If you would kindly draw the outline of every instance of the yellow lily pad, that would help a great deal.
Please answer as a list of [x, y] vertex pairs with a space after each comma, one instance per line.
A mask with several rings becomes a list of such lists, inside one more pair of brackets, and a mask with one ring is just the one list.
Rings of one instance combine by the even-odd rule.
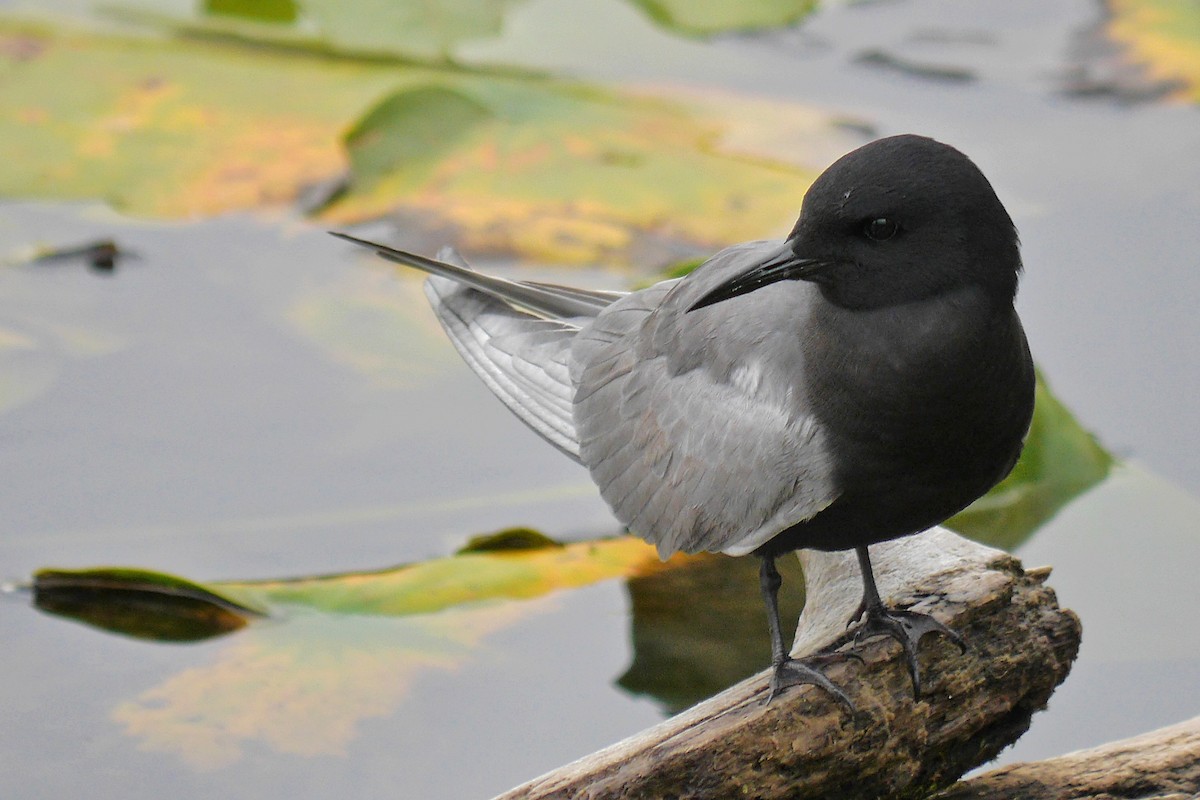
[[1113, 0], [1108, 4], [1112, 15], [1107, 27], [1108, 36], [1126, 48], [1132, 60], [1144, 66], [1153, 81], [1166, 83], [1178, 83], [1182, 88], [1177, 95], [1192, 102], [1200, 102], [1200, 7], [1188, 0]]
[[290, 205], [313, 185], [346, 183], [319, 214], [342, 225], [398, 213], [414, 216], [466, 250], [500, 252], [565, 261], [624, 260], [647, 239], [711, 250], [734, 241], [779, 234], [791, 224], [806, 186], [830, 157], [858, 142], [824, 114], [794, 104], [680, 92], [608, 90], [534, 76], [477, 72], [367, 59], [330, 59], [322, 53], [247, 47], [224, 39], [161, 40], [62, 30], [0, 18], [0, 133], [8, 147], [0, 192], [9, 197], [100, 198], [130, 215], [189, 217]]
[[295, 579], [211, 584], [216, 591], [229, 591], [262, 598], [265, 603], [276, 605], [299, 605], [327, 612], [397, 616], [432, 613], [459, 606], [500, 599], [529, 599], [562, 589], [576, 588], [605, 580], [652, 573], [665, 567], [652, 546], [631, 536], [550, 547], [514, 549], [470, 549], [451, 556], [375, 572], [344, 574]]

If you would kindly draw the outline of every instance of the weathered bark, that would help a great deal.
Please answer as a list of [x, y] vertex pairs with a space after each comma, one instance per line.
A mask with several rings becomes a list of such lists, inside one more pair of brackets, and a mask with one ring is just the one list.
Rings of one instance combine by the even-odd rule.
[[[658, 725], [505, 793], [499, 800], [522, 798], [837, 798], [922, 797], [953, 782], [967, 770], [987, 761], [1026, 730], [1033, 712], [1043, 707], [1055, 687], [1065, 678], [1078, 649], [1081, 626], [1072, 612], [1058, 608], [1053, 591], [1044, 585], [1049, 570], [1023, 571], [1016, 559], [938, 528], [918, 536], [871, 547], [880, 592], [887, 602], [931, 614], [958, 631], [970, 645], [964, 656], [952, 644], [931, 636], [920, 648], [925, 695], [915, 702], [898, 644], [877, 638], [857, 649], [865, 663], [847, 660], [828, 666], [825, 673], [848, 693], [860, 712], [855, 720], [823, 690], [809, 686], [792, 688], [765, 706], [768, 672], [763, 672]], [[803, 552], [808, 597], [792, 653], [806, 655], [844, 637], [846, 621], [861, 598], [861, 583], [853, 553]]]
[[936, 796], [937, 800], [1073, 800], [1079, 798], [1097, 798], [1151, 800], [1182, 800], [1200, 795], [1200, 716], [1185, 722], [1127, 739], [1037, 762], [1013, 764], [956, 785]]

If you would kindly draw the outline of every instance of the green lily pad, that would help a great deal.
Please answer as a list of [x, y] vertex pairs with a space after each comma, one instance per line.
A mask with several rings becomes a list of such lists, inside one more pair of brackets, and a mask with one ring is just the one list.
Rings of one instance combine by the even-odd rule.
[[816, 0], [755, 0], [751, 2], [729, 2], [725, 0], [633, 0], [649, 17], [664, 28], [686, 35], [708, 35], [725, 32], [774, 28], [793, 24], [807, 17], [817, 6]]
[[201, 7], [204, 14], [214, 16], [225, 16], [262, 22], [290, 24], [296, 22], [300, 15], [300, 11], [294, 0], [205, 0]]
[[430, 168], [449, 153], [478, 126], [493, 117], [488, 108], [471, 97], [453, 89], [435, 85], [428, 85], [400, 91], [389, 96], [368, 112], [344, 137], [356, 189], [370, 191], [383, 176], [402, 171], [410, 173], [416, 167]]
[[485, 534], [472, 537], [465, 546], [457, 550], [459, 554], [469, 553], [498, 552], [520, 550], [533, 550], [549, 548], [562, 548], [563, 544], [535, 530], [528, 528], [511, 528], [492, 534]]
[[450, 63], [454, 50], [462, 43], [500, 35], [508, 10], [525, 0], [440, 0], [434, 3], [411, 0], [307, 0], [302, 5], [289, 0], [210, 0], [193, 8], [189, 14], [176, 3], [143, 0], [118, 4], [103, 3], [93, 11], [100, 18], [111, 17], [178, 34], [193, 36], [222, 37], [253, 43], [280, 46], [345, 57]]
[[253, 619], [264, 615], [264, 611], [229, 592], [224, 592], [169, 574], [129, 568], [94, 568], [83, 570], [43, 569], [34, 576], [33, 593], [35, 606], [48, 613], [70, 618], [106, 630], [138, 638], [178, 642], [202, 640], [241, 629]]
[[[72, 3], [66, 10], [78, 14], [81, 21], [92, 22], [116, 19], [187, 36], [226, 37], [243, 41], [311, 50], [344, 56], [451, 62], [461, 44], [500, 37], [509, 15], [527, 0], [445, 0], [435, 3], [406, 0], [308, 0], [207, 0], [188, 9], [167, 0], [127, 0], [117, 3], [98, 0], [89, 8]], [[715, 0], [631, 0], [654, 23], [670, 33], [690, 37], [775, 28], [795, 24], [816, 10], [816, 0], [746, 0], [737, 4]], [[613, 5], [625, 0], [609, 0]]]

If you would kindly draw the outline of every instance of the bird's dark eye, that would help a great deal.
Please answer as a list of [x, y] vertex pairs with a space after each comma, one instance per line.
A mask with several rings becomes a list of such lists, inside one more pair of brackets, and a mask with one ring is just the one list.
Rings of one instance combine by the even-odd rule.
[[863, 232], [868, 238], [878, 241], [883, 241], [891, 238], [898, 232], [899, 228], [898, 224], [894, 220], [887, 218], [882, 217], [869, 220], [864, 224]]

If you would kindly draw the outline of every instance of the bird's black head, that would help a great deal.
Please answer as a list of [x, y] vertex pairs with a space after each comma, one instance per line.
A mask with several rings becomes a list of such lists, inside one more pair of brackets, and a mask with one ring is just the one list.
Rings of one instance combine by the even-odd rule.
[[847, 154], [830, 166], [807, 191], [800, 216], [783, 249], [742, 275], [712, 291], [693, 307], [700, 307], [785, 279], [802, 279], [817, 283], [830, 301], [848, 308], [875, 308], [915, 301], [964, 287], [979, 287], [998, 303], [1012, 303], [1021, 266], [1016, 228], [985, 176], [966, 156], [951, 147], [921, 136], [903, 135], [877, 140]]

